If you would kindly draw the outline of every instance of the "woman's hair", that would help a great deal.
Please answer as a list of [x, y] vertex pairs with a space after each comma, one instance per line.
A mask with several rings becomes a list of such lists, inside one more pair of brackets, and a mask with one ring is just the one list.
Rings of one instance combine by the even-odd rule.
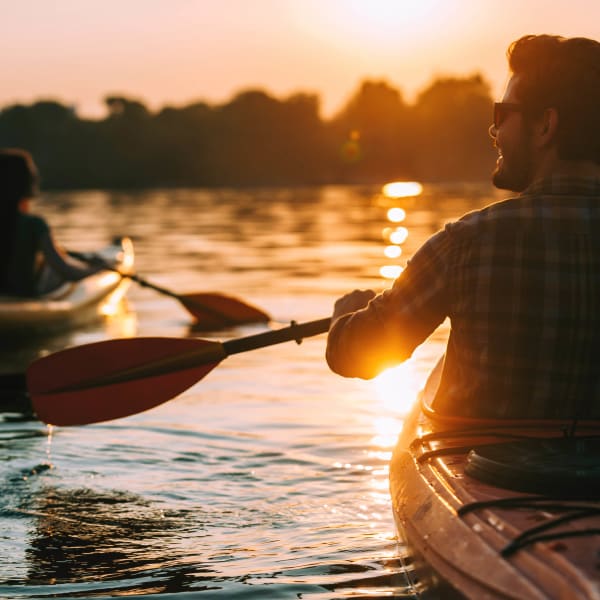
[[22, 199], [37, 195], [38, 176], [36, 167], [30, 154], [26, 150], [10, 149], [0, 149], [0, 198], [3, 205], [10, 204], [17, 204]]
[[23, 199], [35, 196], [38, 190], [38, 173], [31, 155], [26, 151], [19, 149], [0, 149], [0, 288], [6, 275], [6, 270], [13, 243], [19, 202]]
[[567, 38], [549, 35], [527, 35], [512, 43], [507, 52], [510, 71], [519, 78], [516, 89], [519, 100], [533, 111], [541, 111], [546, 108], [555, 108], [559, 114], [558, 131], [558, 153], [560, 158], [567, 160], [592, 160], [600, 165], [600, 42], [586, 38]]

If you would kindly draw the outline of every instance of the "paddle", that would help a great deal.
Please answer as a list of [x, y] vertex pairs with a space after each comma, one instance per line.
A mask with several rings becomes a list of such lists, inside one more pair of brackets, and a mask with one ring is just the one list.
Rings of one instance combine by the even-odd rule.
[[157, 337], [116, 339], [88, 344], [63, 350], [34, 361], [27, 370], [27, 385], [36, 415], [41, 420], [52, 425], [84, 425], [129, 416], [154, 407], [176, 396], [201, 379], [229, 355], [235, 354], [292, 340], [299, 342], [304, 338], [328, 331], [330, 319], [326, 318], [253, 335], [221, 342], [192, 338], [163, 338]]
[[99, 265], [108, 270], [118, 272], [122, 277], [130, 279], [142, 286], [179, 301], [195, 319], [197, 328], [206, 329], [245, 323], [266, 322], [270, 321], [270, 316], [260, 309], [234, 297], [218, 293], [205, 292], [201, 293], [179, 294], [150, 282], [136, 274], [131, 274], [122, 272], [97, 255], [70, 251], [69, 254], [81, 261], [94, 265]]

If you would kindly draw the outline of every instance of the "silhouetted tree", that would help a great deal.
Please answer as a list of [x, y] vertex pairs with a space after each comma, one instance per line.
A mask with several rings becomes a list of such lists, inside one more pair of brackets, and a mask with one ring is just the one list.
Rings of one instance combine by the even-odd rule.
[[52, 100], [39, 101], [29, 106], [18, 104], [0, 110], [0, 146], [22, 147], [32, 152], [42, 174], [42, 183], [45, 188], [101, 187], [286, 185], [352, 182], [379, 182], [399, 178], [418, 178], [424, 180], [487, 179], [495, 157], [486, 133], [492, 103], [487, 85], [480, 75], [464, 78], [440, 78], [420, 94], [414, 106], [406, 104], [400, 92], [384, 81], [364, 81], [340, 112], [328, 122], [320, 118], [318, 95], [299, 93], [280, 100], [261, 90], [244, 90], [220, 106], [197, 102], [179, 108], [166, 107], [154, 114], [141, 101], [116, 94], [105, 97], [106, 117], [97, 120], [79, 119], [74, 109]]
[[148, 159], [153, 150], [153, 141], [151, 131], [151, 125], [152, 116], [146, 107], [139, 101], [119, 96], [109, 96], [104, 99], [109, 114], [99, 125], [99, 159], [96, 164], [100, 181], [111, 181], [115, 187], [143, 186], [153, 183], [154, 173], [149, 172], [146, 167]]
[[490, 171], [496, 156], [487, 132], [491, 122], [492, 102], [488, 85], [479, 74], [464, 78], [441, 78], [436, 80], [418, 96], [414, 110], [416, 129], [414, 139], [416, 174], [419, 178], [430, 180], [440, 180], [483, 179]]
[[317, 174], [322, 168], [321, 155], [323, 132], [323, 125], [318, 116], [318, 98], [303, 94], [293, 96], [285, 101], [280, 101], [259, 90], [249, 90], [240, 93], [230, 102], [216, 109], [213, 125], [210, 129], [210, 166], [217, 180], [236, 185], [256, 185], [315, 182], [323, 179]]
[[215, 178], [212, 156], [212, 140], [215, 136], [214, 129], [214, 109], [206, 103], [198, 102], [179, 109], [171, 107], [165, 108], [158, 113], [153, 121], [154, 151], [149, 166], [152, 171], [160, 175], [157, 184], [165, 186], [174, 185], [215, 185], [219, 183]]
[[340, 172], [347, 180], [375, 180], [379, 181], [402, 176], [412, 171], [412, 164], [409, 128], [409, 110], [404, 101], [400, 92], [384, 81], [367, 81], [363, 82], [356, 93], [338, 115], [332, 120], [331, 128], [339, 158]]

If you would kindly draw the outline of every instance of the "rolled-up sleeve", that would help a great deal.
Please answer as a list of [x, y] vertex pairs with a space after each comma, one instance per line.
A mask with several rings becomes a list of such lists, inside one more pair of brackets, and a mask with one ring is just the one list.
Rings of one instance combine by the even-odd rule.
[[425, 340], [444, 320], [449, 313], [451, 300], [448, 279], [449, 264], [451, 260], [453, 237], [447, 227], [429, 239], [412, 258], [391, 288], [373, 298], [365, 308], [338, 318], [331, 326], [327, 341], [326, 357], [328, 364], [333, 371], [345, 377], [373, 378], [386, 368], [402, 362], [411, 356], [415, 348]]

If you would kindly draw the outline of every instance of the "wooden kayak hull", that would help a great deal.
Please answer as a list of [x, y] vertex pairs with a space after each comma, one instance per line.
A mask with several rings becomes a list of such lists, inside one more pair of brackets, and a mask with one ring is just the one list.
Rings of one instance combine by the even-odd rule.
[[[419, 403], [408, 418], [393, 454], [390, 469], [390, 485], [393, 511], [400, 538], [408, 547], [412, 562], [407, 568], [417, 591], [424, 597], [490, 599], [600, 599], [600, 502], [594, 497], [571, 497], [566, 489], [563, 497], [551, 496], [495, 486], [468, 474], [478, 450], [505, 443], [511, 437], [561, 440], [570, 424], [557, 422], [528, 422], [519, 427], [512, 423], [469, 422], [450, 428], [444, 420], [438, 420]], [[600, 435], [600, 423], [583, 423], [577, 427], [577, 436]], [[427, 408], [431, 386], [421, 399]]]

